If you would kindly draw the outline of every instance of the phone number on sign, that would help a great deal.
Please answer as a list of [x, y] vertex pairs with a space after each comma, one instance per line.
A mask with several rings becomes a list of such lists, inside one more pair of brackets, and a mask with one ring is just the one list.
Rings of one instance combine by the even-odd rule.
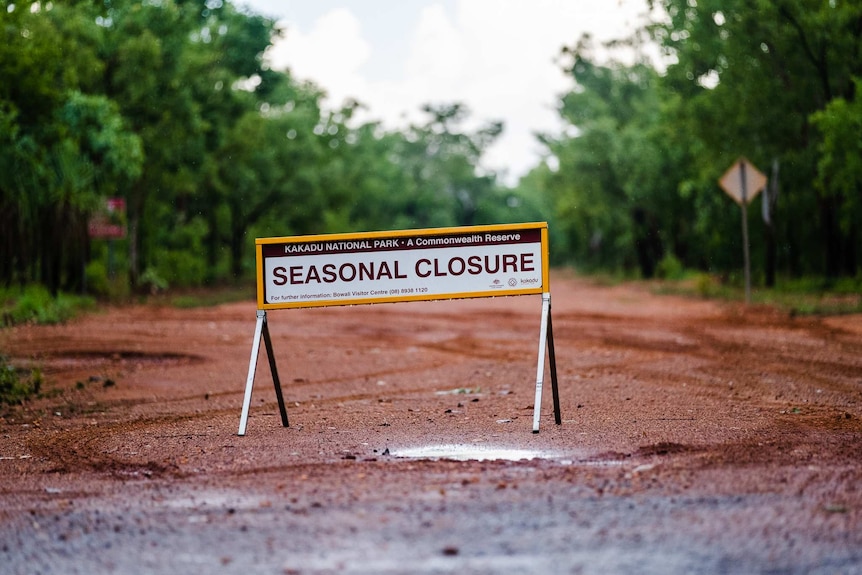
[[416, 288], [394, 288], [389, 290], [389, 295], [400, 295], [419, 294], [423, 294], [428, 292], [430, 288], [424, 287], [420, 287]]

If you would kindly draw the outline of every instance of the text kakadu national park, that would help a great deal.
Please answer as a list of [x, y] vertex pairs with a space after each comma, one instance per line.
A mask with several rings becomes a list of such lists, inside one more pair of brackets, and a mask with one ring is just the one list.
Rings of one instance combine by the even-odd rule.
[[367, 238], [357, 234], [318, 236], [306, 241], [303, 237], [259, 240], [259, 304], [263, 307], [294, 307], [453, 297], [473, 297], [540, 292], [544, 284], [546, 260], [546, 231], [536, 224], [525, 224], [523, 229], [486, 227], [448, 228], [449, 232], [428, 234], [428, 230], [394, 232], [388, 236], [377, 234]]

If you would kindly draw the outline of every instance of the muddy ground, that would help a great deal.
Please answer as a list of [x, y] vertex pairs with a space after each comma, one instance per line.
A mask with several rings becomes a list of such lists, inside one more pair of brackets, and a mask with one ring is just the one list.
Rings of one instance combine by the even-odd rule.
[[23, 326], [0, 331], [0, 348], [16, 362], [40, 366], [50, 397], [5, 411], [0, 426], [0, 570], [4, 573], [451, 573], [862, 573], [862, 316], [795, 317], [770, 308], [652, 295], [644, 285], [599, 286], [565, 274], [552, 278], [552, 312], [563, 422], [555, 426], [549, 384], [546, 379], [539, 434], [531, 434], [541, 303], [539, 296], [269, 312], [269, 321], [291, 424], [281, 427], [270, 371], [263, 355], [256, 376], [247, 436], [237, 434], [255, 319], [254, 301], [186, 310], [154, 306], [116, 307], [60, 326]]

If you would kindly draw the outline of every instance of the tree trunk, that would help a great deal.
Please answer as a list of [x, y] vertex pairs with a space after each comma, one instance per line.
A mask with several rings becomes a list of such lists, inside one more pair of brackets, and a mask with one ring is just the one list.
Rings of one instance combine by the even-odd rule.
[[142, 183], [139, 179], [132, 187], [128, 203], [128, 213], [127, 211], [128, 225], [129, 263], [129, 279], [131, 290], [136, 291], [140, 283], [140, 251], [141, 239], [140, 226], [143, 210], [144, 199], [142, 189]]
[[824, 272], [827, 278], [835, 278], [840, 275], [842, 267], [842, 241], [835, 202], [835, 198], [820, 198], [820, 208], [822, 231], [824, 236], [825, 262], [825, 267]]
[[[220, 246], [220, 241], [216, 210], [211, 209], [206, 212], [206, 219], [208, 226], [208, 231], [205, 240], [207, 269], [205, 279], [206, 283], [211, 283], [217, 280], [218, 260]], [[211, 198], [215, 195], [211, 193]]]
[[773, 288], [775, 284], [777, 261], [777, 254], [776, 237], [774, 225], [771, 223], [765, 226], [766, 237], [765, 270], [765, 283], [766, 287]]
[[238, 280], [241, 276], [242, 270], [242, 263], [243, 247], [245, 235], [245, 228], [241, 226], [232, 226], [230, 242], [230, 268], [231, 274], [234, 280]]
[[633, 231], [636, 255], [641, 276], [648, 279], [655, 275], [656, 268], [663, 255], [663, 249], [656, 219], [646, 210], [640, 207], [636, 207], [632, 211]]
[[765, 226], [766, 251], [765, 272], [765, 279], [766, 287], [774, 288], [777, 264], [777, 255], [776, 224], [775, 226], [777, 200], [779, 192], [779, 160], [774, 158], [772, 168], [772, 173], [767, 186], [763, 193], [763, 211]]

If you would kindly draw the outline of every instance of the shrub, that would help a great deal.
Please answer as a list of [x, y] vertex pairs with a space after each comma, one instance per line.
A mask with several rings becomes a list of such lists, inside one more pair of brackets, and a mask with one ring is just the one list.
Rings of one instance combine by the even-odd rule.
[[669, 279], [673, 280], [682, 279], [684, 275], [684, 268], [681, 262], [672, 254], [666, 254], [656, 266], [656, 276], [662, 279]]
[[95, 260], [86, 265], [85, 272], [85, 277], [87, 289], [90, 292], [100, 296], [106, 296], [109, 292], [109, 281], [107, 269], [105, 263], [100, 260]]
[[162, 291], [168, 289], [169, 285], [167, 281], [159, 273], [154, 267], [148, 267], [141, 276], [139, 281], [140, 281], [141, 286], [146, 287], [151, 294], [155, 295]]
[[41, 371], [37, 369], [31, 370], [27, 377], [23, 375], [22, 371], [11, 365], [5, 356], [0, 355], [0, 404], [7, 404], [12, 405], [19, 404], [33, 395], [38, 395], [41, 389], [42, 379]]
[[55, 299], [46, 287], [37, 285], [32, 285], [21, 289], [7, 290], [2, 295], [2, 319], [4, 325], [14, 325], [24, 323], [54, 324], [63, 322], [71, 318], [80, 309], [93, 307], [94, 303], [92, 298], [71, 295], [60, 293]]

